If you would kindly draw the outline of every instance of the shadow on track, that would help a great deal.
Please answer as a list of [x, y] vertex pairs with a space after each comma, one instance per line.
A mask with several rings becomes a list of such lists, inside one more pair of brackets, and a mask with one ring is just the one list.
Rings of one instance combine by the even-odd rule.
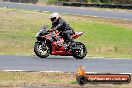
[[34, 55], [33, 58], [34, 59], [42, 59], [46, 60], [44, 59], [51, 60], [76, 60], [78, 61], [83, 60], [81, 61], [88, 60], [86, 58], [82, 59], [75, 59], [74, 57], [70, 56], [50, 56], [46, 58], [41, 58]]

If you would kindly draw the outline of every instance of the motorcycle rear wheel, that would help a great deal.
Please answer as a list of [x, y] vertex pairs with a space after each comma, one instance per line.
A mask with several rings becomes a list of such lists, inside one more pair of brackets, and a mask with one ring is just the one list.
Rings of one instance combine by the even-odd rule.
[[85, 45], [84, 44], [80, 42], [76, 42], [76, 48], [77, 46], [81, 46], [80, 49], [81, 50], [73, 50], [72, 53], [73, 57], [77, 59], [83, 59], [87, 54], [87, 49]]
[[49, 46], [46, 45], [45, 47], [46, 49], [45, 51], [42, 47], [42, 44], [41, 44], [37, 42], [36, 42], [34, 46], [34, 51], [37, 56], [41, 58], [45, 58], [49, 56], [50, 52], [50, 50]]

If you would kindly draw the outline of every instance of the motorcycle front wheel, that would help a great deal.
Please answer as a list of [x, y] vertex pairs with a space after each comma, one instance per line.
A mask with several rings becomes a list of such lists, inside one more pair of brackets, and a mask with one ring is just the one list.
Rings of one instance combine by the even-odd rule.
[[36, 42], [34, 46], [34, 51], [37, 56], [41, 58], [45, 58], [49, 56], [50, 52], [50, 50], [49, 46], [46, 45], [45, 47], [42, 47], [42, 44], [37, 42]]

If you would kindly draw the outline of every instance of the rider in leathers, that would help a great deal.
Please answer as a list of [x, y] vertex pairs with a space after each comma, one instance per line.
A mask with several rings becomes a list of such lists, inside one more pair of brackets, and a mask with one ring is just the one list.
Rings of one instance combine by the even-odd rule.
[[74, 34], [74, 30], [62, 19], [58, 13], [54, 13], [50, 15], [52, 16], [50, 18], [52, 22], [52, 26], [51, 29], [54, 30], [58, 30], [60, 32], [60, 36], [62, 36], [64, 38], [65, 42], [73, 46], [74, 46], [75, 42], [74, 44], [74, 41], [71, 36], [72, 35]]

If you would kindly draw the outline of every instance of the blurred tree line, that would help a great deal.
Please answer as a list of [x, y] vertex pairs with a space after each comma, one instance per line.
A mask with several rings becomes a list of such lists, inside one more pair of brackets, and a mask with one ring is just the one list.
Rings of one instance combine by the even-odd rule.
[[90, 3], [104, 3], [117, 4], [132, 4], [132, 0], [58, 0], [60, 1], [73, 2], [77, 2]]

